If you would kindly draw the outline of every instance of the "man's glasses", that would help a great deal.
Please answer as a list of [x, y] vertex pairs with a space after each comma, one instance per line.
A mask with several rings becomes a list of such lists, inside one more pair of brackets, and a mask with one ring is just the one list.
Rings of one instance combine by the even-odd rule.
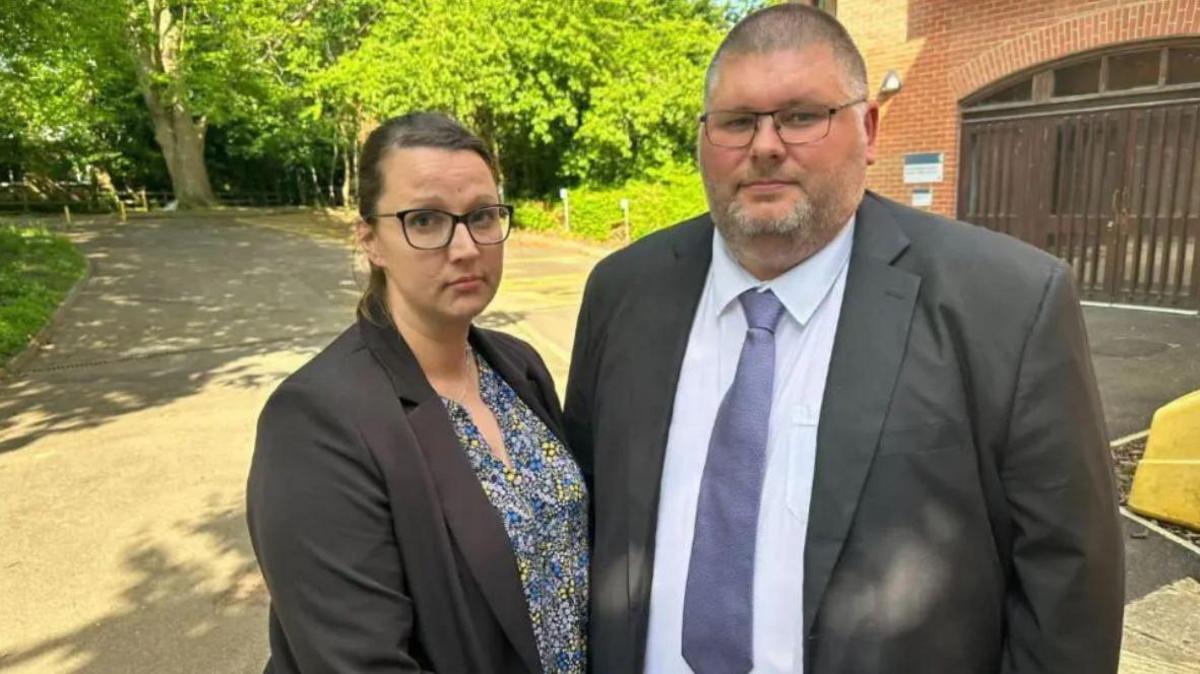
[[464, 214], [457, 214], [437, 209], [410, 209], [391, 214], [367, 215], [367, 219], [389, 216], [397, 218], [400, 222], [405, 239], [414, 249], [431, 250], [447, 247], [453, 238], [457, 225], [464, 224], [471, 239], [478, 245], [494, 245], [502, 243], [509, 235], [514, 208], [506, 204], [496, 204], [475, 209]]
[[801, 145], [816, 142], [826, 137], [830, 131], [833, 115], [841, 110], [865, 101], [861, 98], [835, 107], [826, 107], [807, 105], [799, 105], [766, 112], [738, 111], [710, 111], [700, 116], [699, 120], [703, 124], [705, 136], [712, 145], [728, 148], [745, 148], [753, 142], [762, 116], [771, 116], [774, 127], [782, 142], [789, 145]]

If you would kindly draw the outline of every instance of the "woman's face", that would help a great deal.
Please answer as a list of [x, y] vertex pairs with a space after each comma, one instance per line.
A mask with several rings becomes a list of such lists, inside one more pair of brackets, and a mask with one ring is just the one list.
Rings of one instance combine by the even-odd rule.
[[485, 161], [474, 151], [415, 147], [389, 150], [379, 165], [383, 188], [375, 209], [378, 216], [373, 227], [361, 222], [358, 227], [359, 241], [372, 263], [383, 270], [387, 279], [388, 307], [396, 319], [417, 328], [432, 332], [467, 324], [482, 312], [494, 297], [501, 279], [503, 264], [503, 244], [477, 245], [462, 224], [455, 224], [449, 246], [430, 250], [415, 249], [409, 242], [395, 213], [411, 209], [436, 209], [462, 215], [479, 208], [499, 203], [496, 183]]

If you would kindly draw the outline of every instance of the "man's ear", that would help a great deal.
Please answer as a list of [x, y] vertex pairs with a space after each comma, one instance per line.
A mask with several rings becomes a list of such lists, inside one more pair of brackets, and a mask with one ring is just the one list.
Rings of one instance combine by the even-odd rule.
[[864, 131], [866, 135], [866, 161], [867, 165], [873, 165], [877, 159], [877, 142], [880, 117], [880, 110], [878, 101], [869, 101], [863, 116]]

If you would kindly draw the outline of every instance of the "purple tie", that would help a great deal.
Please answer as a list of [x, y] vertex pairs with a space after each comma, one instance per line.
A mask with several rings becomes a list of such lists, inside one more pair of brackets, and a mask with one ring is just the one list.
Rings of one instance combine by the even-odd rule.
[[752, 289], [739, 296], [748, 326], [733, 382], [722, 400], [715, 421], [701, 483], [683, 609], [682, 656], [696, 674], [745, 674], [753, 668], [753, 585], [756, 538], [773, 390], [775, 355], [774, 331], [784, 309], [774, 293]]

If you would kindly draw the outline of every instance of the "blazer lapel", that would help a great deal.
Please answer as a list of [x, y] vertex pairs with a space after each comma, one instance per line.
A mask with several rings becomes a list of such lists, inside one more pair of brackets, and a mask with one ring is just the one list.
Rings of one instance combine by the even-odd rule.
[[662, 469], [677, 385], [690, 331], [711, 261], [713, 228], [710, 218], [705, 216], [680, 226], [671, 261], [662, 268], [652, 270], [637, 291], [644, 294], [626, 323], [639, 326], [639, 345], [629, 369], [635, 378], [625, 387], [631, 397], [627, 457], [628, 555], [628, 589], [638, 663], [644, 651], [653, 565], [653, 552]]
[[541, 672], [541, 666], [522, 585], [510, 541], [499, 515], [486, 496], [465, 453], [460, 446], [449, 417], [440, 399], [432, 397], [409, 412], [409, 422], [433, 474], [449, 529], [481, 591], [491, 607], [498, 621], [530, 672]]
[[565, 435], [560, 416], [556, 414], [555, 400], [546, 400], [546, 391], [536, 380], [531, 370], [531, 364], [523, 361], [500, 347], [495, 337], [488, 331], [472, 326], [469, 339], [472, 346], [492, 367], [496, 372], [514, 391], [517, 395], [560, 441], [566, 446]]
[[920, 278], [891, 264], [910, 244], [891, 214], [868, 192], [858, 212], [854, 244], [818, 428], [817, 453], [805, 552], [803, 615], [806, 635], [811, 635], [819, 607], [855, 515], [861, 491], [874, 458], [879, 437], [905, 350]]
[[413, 354], [394, 327], [376, 325], [360, 319], [368, 347], [387, 371], [406, 409], [408, 421], [432, 474], [449, 530], [479, 587], [505, 633], [530, 672], [541, 672], [540, 659], [514, 554], [501, 518], [486, 496], [466, 454], [460, 446], [451, 421], [442, 401], [426, 380]]

